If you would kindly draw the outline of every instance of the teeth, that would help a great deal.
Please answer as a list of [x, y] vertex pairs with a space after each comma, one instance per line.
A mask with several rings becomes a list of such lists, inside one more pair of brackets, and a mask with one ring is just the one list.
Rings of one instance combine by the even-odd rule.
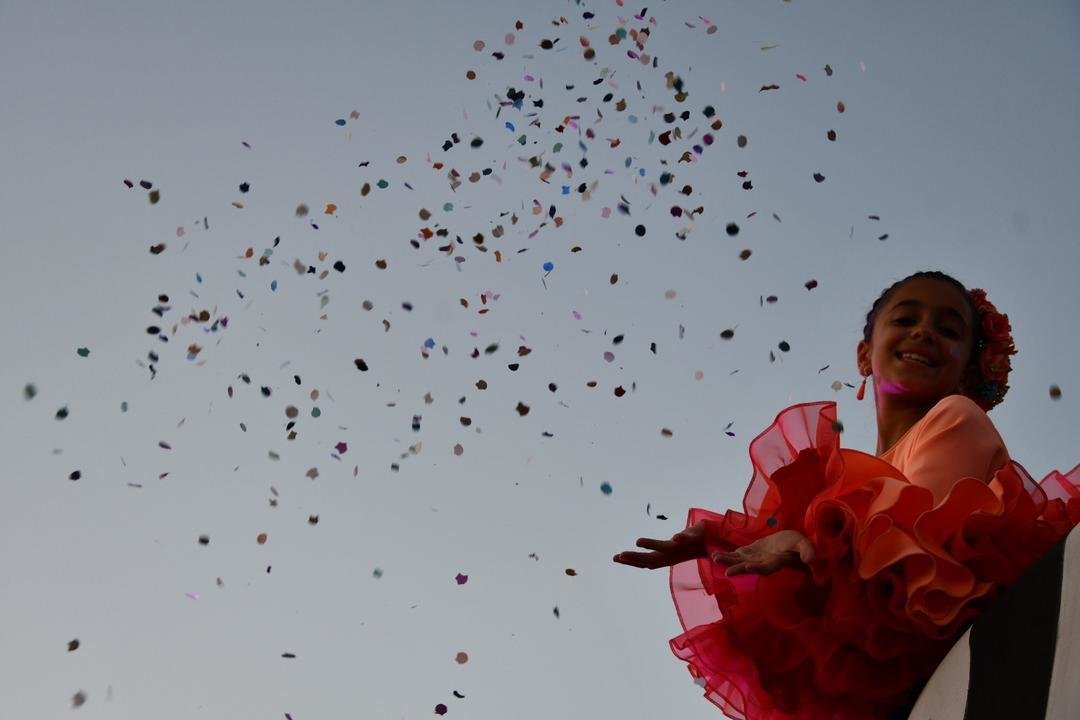
[[907, 353], [901, 354], [901, 358], [915, 361], [920, 362], [928, 366], [933, 366], [929, 359], [923, 356], [915, 354]]

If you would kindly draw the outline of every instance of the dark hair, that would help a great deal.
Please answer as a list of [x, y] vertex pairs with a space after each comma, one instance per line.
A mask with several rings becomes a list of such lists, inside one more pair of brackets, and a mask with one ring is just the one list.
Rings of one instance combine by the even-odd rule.
[[891, 295], [907, 282], [916, 279], [930, 279], [943, 281], [951, 284], [961, 292], [969, 309], [973, 322], [972, 326], [973, 332], [971, 353], [968, 364], [976, 362], [979, 351], [984, 344], [984, 339], [978, 313], [974, 302], [968, 290], [959, 280], [941, 271], [919, 271], [895, 282], [881, 293], [867, 314], [863, 332], [863, 338], [866, 342], [870, 342], [874, 322], [877, 314]]

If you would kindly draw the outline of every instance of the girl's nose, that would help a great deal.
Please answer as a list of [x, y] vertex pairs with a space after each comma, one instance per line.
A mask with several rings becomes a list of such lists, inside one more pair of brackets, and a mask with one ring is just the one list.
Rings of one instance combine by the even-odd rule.
[[932, 324], [926, 323], [920, 323], [913, 327], [911, 334], [913, 338], [929, 338], [931, 339], [935, 337], [935, 330]]

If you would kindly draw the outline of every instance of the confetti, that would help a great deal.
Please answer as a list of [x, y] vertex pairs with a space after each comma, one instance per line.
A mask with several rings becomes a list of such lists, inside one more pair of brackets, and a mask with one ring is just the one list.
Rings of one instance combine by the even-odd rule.
[[[365, 465], [365, 478], [351, 491], [387, 487], [382, 471], [401, 472], [400, 488], [418, 488], [446, 463], [445, 450], [460, 459], [470, 443], [470, 460], [453, 461], [463, 468], [501, 448], [487, 428], [518, 434], [517, 459], [527, 466], [553, 432], [533, 427], [534, 421], [561, 424], [595, 411], [610, 419], [638, 399], [634, 373], [640, 372], [645, 345], [659, 362], [658, 345], [647, 336], [666, 338], [680, 318], [669, 318], [659, 327], [633, 296], [635, 282], [655, 314], [693, 312], [709, 302], [695, 287], [680, 287], [666, 261], [692, 249], [693, 241], [669, 250], [669, 233], [684, 242], [695, 228], [715, 239], [743, 237], [744, 250], [733, 245], [718, 254], [731, 272], [736, 254], [760, 285], [748, 294], [769, 292], [768, 284], [785, 282], [767, 266], [784, 252], [757, 223], [767, 213], [781, 223], [779, 212], [734, 203], [718, 208], [725, 181], [767, 194], [782, 186], [779, 178], [763, 175], [748, 160], [773, 145], [772, 126], [748, 126], [756, 135], [756, 150], [738, 155], [747, 168], [734, 166], [724, 132], [734, 135], [737, 148], [748, 149], [748, 135], [734, 131], [718, 114], [717, 107], [740, 119], [739, 98], [760, 102], [821, 103], [844, 114], [845, 104], [832, 99], [846, 89], [804, 95], [812, 71], [776, 68], [756, 77], [731, 78], [736, 95], [717, 98], [727, 84], [711, 75], [696, 85], [660, 68], [648, 42], [666, 24], [643, 9], [623, 10], [624, 0], [617, 0], [607, 19], [602, 8], [552, 20], [526, 32], [522, 22], [483, 31], [490, 37], [459, 44], [460, 68], [433, 66], [432, 83], [469, 81], [477, 107], [466, 106], [456, 125], [440, 130], [433, 148], [395, 147], [389, 137], [368, 136], [344, 149], [337, 144], [351, 137], [361, 113], [330, 110], [327, 118], [347, 133], [330, 135], [317, 114], [311, 132], [341, 151], [340, 168], [355, 174], [342, 186], [306, 185], [310, 202], [299, 203], [293, 194], [260, 208], [258, 201], [270, 187], [265, 164], [227, 171], [218, 186], [225, 196], [210, 201], [250, 209], [229, 219], [249, 225], [230, 227], [227, 235], [201, 238], [208, 219], [191, 221], [194, 195], [173, 216], [171, 207], [152, 211], [164, 224], [134, 251], [162, 255], [167, 249], [160, 236], [178, 244], [142, 270], [149, 281], [186, 297], [158, 302], [152, 322], [139, 321], [134, 329], [141, 367], [182, 392], [194, 403], [204, 393], [215, 400], [197, 411], [205, 417], [204, 433], [221, 433], [230, 453], [206, 456], [214, 465], [228, 464], [240, 478], [263, 474], [267, 457], [285, 471], [284, 488], [302, 473], [310, 482], [281, 498], [273, 487], [267, 500], [281, 515], [238, 524], [241, 545], [254, 535], [260, 553], [275, 553], [297, 538], [275, 538], [275, 548], [266, 548], [269, 530], [293, 533], [307, 516], [309, 533], [325, 542], [313, 504], [341, 501], [342, 477], [331, 461], [351, 452], [353, 479]], [[239, 359], [220, 334], [228, 312], [245, 328], [242, 343], [258, 356], [240, 382], [229, 377]], [[744, 310], [733, 307], [717, 312], [719, 323], [734, 325], [718, 333], [728, 354], [756, 341], [745, 327]], [[622, 262], [629, 231], [650, 241], [652, 279]], [[191, 428], [175, 435], [176, 449], [167, 457], [141, 446], [153, 460], [202, 458]], [[297, 338], [285, 334], [295, 326], [305, 333], [296, 362], [305, 364], [306, 387], [282, 362], [282, 352], [295, 352]], [[220, 564], [232, 550], [233, 536], [220, 537], [199, 561]], [[561, 274], [536, 306], [535, 268], [540, 264], [543, 278], [555, 270], [557, 256]], [[605, 221], [616, 215], [620, 226], [609, 238], [590, 237], [597, 214]], [[217, 516], [202, 514], [186, 532], [224, 532]], [[160, 203], [160, 191], [151, 181], [124, 180], [125, 187], [147, 193], [152, 205]], [[703, 382], [705, 372], [676, 364], [673, 383]], [[138, 411], [120, 421], [152, 423], [154, 404], [136, 400]], [[420, 493], [414, 512], [448, 512], [446, 504]], [[658, 418], [660, 437], [673, 440], [673, 428], [686, 418], [669, 416]], [[87, 483], [65, 489], [84, 492], [109, 474], [88, 465]], [[686, 25], [709, 36], [718, 33], [717, 24], [702, 16]], [[776, 295], [759, 295], [761, 313], [783, 312]], [[797, 188], [805, 183], [805, 166], [785, 169]], [[691, 346], [667, 347], [668, 361], [679, 363]], [[109, 346], [81, 369], [93, 370], [114, 353]], [[72, 461], [50, 471], [82, 480]], [[147, 484], [147, 493], [181, 491], [171, 483]], [[436, 456], [421, 463], [422, 440], [435, 443]], [[400, 214], [396, 226], [379, 226], [378, 213]], [[556, 78], [559, 57], [577, 70]], [[702, 185], [695, 177], [721, 177], [720, 188]], [[815, 192], [826, 199], [847, 177]], [[712, 327], [695, 328], [709, 349]], [[469, 654], [450, 650], [457, 665], [467, 664]], [[221, 377], [226, 379], [227, 408], [219, 397]], [[29, 382], [22, 391], [29, 402], [38, 392]], [[262, 220], [286, 223], [286, 229], [267, 229]], [[440, 715], [448, 712], [447, 704], [426, 702]], [[723, 393], [722, 378], [710, 376], [710, 386]], [[812, 143], [820, 143], [820, 126], [810, 128]], [[478, 282], [504, 289], [504, 300]], [[601, 482], [601, 495], [613, 495], [611, 482]], [[772, 359], [792, 350], [785, 339]], [[598, 392], [583, 400], [580, 383]], [[837, 142], [837, 130], [826, 129], [827, 142]], [[71, 398], [83, 420], [84, 400]], [[656, 309], [658, 290], [670, 304]], [[210, 545], [209, 533], [197, 536], [200, 546]], [[114, 399], [106, 398], [106, 416], [115, 410]], [[546, 323], [553, 320], [561, 335], [550, 334]], [[394, 590], [393, 580], [379, 586], [379, 592]], [[575, 568], [563, 567], [566, 577], [578, 577]], [[465, 585], [468, 575], [456, 574], [456, 585]], [[254, 180], [228, 179], [241, 171]], [[372, 578], [381, 579], [384, 569], [374, 566]], [[329, 392], [344, 394], [344, 402], [336, 403]], [[825, 181], [823, 173], [811, 171], [816, 183]], [[388, 358], [370, 366], [364, 357]], [[678, 325], [678, 339], [683, 341], [687, 327]], [[1060, 389], [1053, 385], [1050, 398], [1060, 399]], [[792, 293], [791, 285], [779, 285], [775, 290]], [[252, 212], [267, 212], [267, 218], [250, 218]], [[818, 286], [813, 279], [804, 284], [808, 292]], [[763, 52], [779, 47], [757, 42]], [[617, 407], [605, 387], [624, 403]], [[170, 207], [177, 202], [177, 190], [171, 190]], [[512, 422], [511, 408], [525, 421]], [[734, 438], [731, 422], [722, 431]], [[328, 384], [313, 391], [311, 381]], [[574, 430], [567, 425], [558, 442]], [[137, 212], [148, 212], [136, 198]], [[69, 416], [65, 406], [55, 419]], [[671, 95], [650, 97], [661, 89]], [[571, 436], [571, 444], [588, 438]], [[823, 170], [833, 167], [819, 158]]]

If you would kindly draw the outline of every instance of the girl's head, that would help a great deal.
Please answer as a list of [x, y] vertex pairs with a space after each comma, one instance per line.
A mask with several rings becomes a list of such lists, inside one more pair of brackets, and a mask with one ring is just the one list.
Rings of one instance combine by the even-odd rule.
[[929, 407], [949, 394], [966, 394], [987, 411], [1001, 401], [1008, 388], [1006, 381], [1011, 366], [1007, 357], [1015, 353], [1007, 317], [998, 313], [981, 290], [968, 291], [957, 279], [938, 271], [921, 271], [898, 281], [884, 291], [867, 314], [862, 340], [857, 347], [857, 363], [861, 375], [873, 374], [876, 394], [903, 395], [905, 399]]

